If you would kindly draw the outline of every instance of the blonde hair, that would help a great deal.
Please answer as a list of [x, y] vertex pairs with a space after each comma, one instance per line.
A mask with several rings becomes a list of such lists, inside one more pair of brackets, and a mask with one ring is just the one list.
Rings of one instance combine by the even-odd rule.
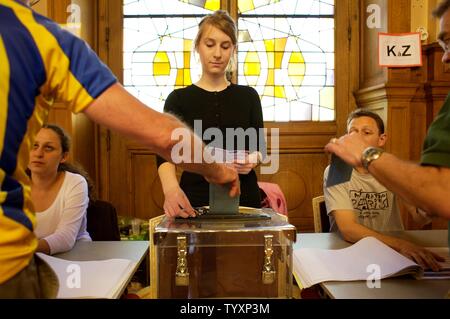
[[[218, 29], [226, 34], [230, 38], [232, 43], [235, 48], [238, 40], [236, 23], [228, 13], [227, 11], [222, 10], [218, 10], [213, 13], [206, 16], [200, 21], [199, 25], [199, 29], [196, 37], [194, 43], [194, 49], [197, 50], [201, 39], [205, 30], [206, 26], [212, 26]], [[233, 70], [235, 63], [234, 55], [232, 55], [229, 63], [226, 70], [226, 76], [227, 80], [231, 81], [233, 76], [232, 77]]]
[[204, 17], [199, 24], [199, 29], [197, 35], [195, 39], [194, 44], [195, 49], [197, 49], [206, 26], [208, 25], [213, 26], [220, 30], [230, 37], [233, 45], [236, 46], [237, 44], [237, 30], [235, 22], [227, 12], [223, 10], [218, 10]]

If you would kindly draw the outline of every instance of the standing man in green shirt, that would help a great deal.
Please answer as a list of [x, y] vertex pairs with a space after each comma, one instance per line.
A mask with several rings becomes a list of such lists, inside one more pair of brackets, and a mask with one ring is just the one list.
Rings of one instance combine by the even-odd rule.
[[[329, 152], [335, 154], [352, 166], [362, 165], [382, 184], [390, 190], [424, 211], [431, 216], [438, 215], [450, 220], [450, 202], [448, 198], [450, 193], [450, 93], [430, 127], [424, 143], [420, 164], [413, 163], [399, 159], [392, 154], [385, 152], [381, 149], [369, 146], [358, 134], [347, 134], [338, 139], [334, 138], [324, 148]], [[438, 6], [432, 15], [440, 19], [440, 32], [437, 40], [444, 50], [442, 63], [450, 63], [450, 0], [444, 0]]]

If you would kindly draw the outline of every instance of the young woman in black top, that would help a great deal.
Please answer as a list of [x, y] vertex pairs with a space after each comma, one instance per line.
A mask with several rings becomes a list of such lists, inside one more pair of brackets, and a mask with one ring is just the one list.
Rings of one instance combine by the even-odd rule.
[[[199, 25], [199, 29], [195, 42], [195, 50], [199, 55], [202, 66], [202, 74], [200, 80], [194, 84], [184, 88], [174, 90], [168, 97], [165, 103], [164, 111], [175, 115], [193, 129], [195, 120], [198, 127], [201, 122], [201, 132], [195, 132], [202, 135], [209, 128], [217, 128], [222, 132], [223, 140], [214, 137], [203, 136], [203, 142], [210, 145], [214, 144], [230, 151], [239, 151], [244, 157], [229, 163], [239, 172], [241, 186], [240, 205], [260, 208], [261, 200], [256, 175], [254, 170], [265, 151], [262, 110], [259, 96], [255, 90], [251, 87], [232, 84], [227, 77], [227, 71], [232, 65], [231, 61], [236, 51], [237, 39], [236, 25], [231, 17], [224, 11], [219, 10], [203, 18]], [[158, 158], [158, 171], [162, 184], [165, 199], [164, 210], [167, 215], [189, 217], [184, 209], [199, 206], [209, 205], [209, 183], [200, 175], [187, 172], [182, 173], [180, 185], [177, 180], [175, 165]], [[228, 129], [238, 129], [242, 132], [253, 128], [256, 135], [246, 134], [244, 145], [239, 146], [238, 139], [234, 137], [234, 147], [230, 150], [231, 140], [226, 138]]]

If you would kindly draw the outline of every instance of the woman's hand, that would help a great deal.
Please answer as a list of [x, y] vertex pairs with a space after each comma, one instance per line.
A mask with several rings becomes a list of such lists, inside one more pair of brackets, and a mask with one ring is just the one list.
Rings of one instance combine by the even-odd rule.
[[248, 174], [259, 164], [259, 159], [258, 152], [254, 152], [250, 154], [246, 154], [244, 159], [240, 160], [240, 159], [235, 160], [232, 164], [232, 165], [236, 170], [239, 174], [247, 175]]
[[178, 185], [166, 191], [165, 195], [164, 206], [163, 204], [164, 211], [166, 215], [173, 218], [179, 216], [186, 218], [191, 216], [194, 217], [195, 213], [187, 197], [184, 192]]

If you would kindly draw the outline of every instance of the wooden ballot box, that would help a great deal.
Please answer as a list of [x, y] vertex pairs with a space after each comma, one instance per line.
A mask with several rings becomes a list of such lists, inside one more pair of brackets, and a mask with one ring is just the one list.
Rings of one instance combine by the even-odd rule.
[[223, 220], [169, 219], [165, 217], [154, 229], [152, 241], [154, 245], [156, 261], [156, 270], [153, 274], [156, 278], [151, 280], [156, 286], [156, 298], [292, 298], [292, 249], [296, 236], [296, 230], [294, 226], [289, 224], [284, 216], [278, 214], [271, 210], [263, 210], [269, 215], [269, 219], [259, 220], [239, 220], [227, 219]]

